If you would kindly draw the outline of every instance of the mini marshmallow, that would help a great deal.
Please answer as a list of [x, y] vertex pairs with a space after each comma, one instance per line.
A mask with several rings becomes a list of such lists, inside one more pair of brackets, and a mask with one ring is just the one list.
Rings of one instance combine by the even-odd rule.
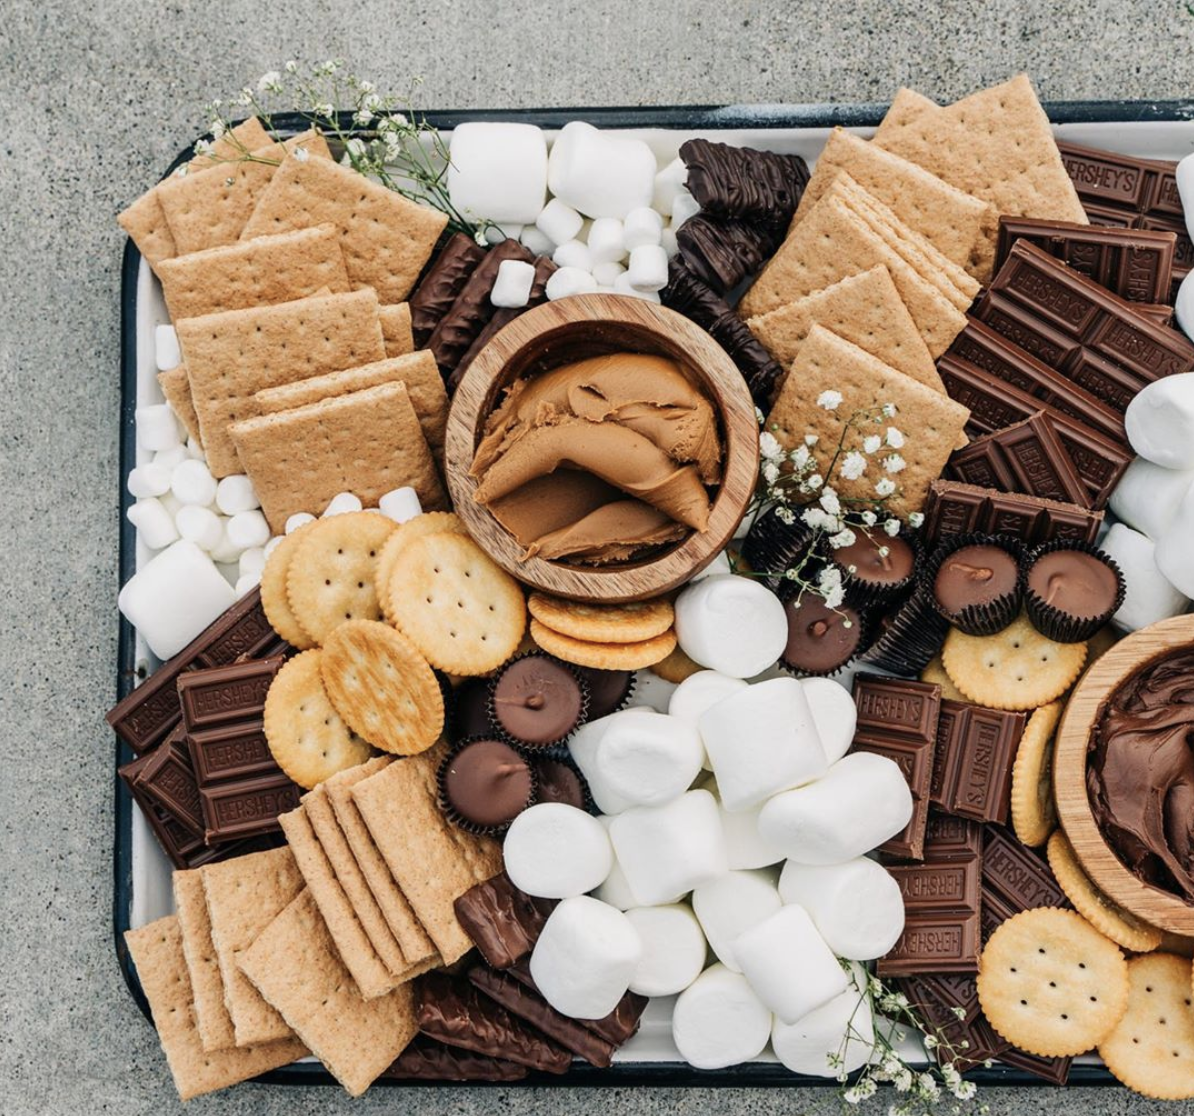
[[203, 461], [191, 459], [178, 464], [171, 476], [171, 491], [181, 504], [198, 506], [208, 508], [214, 503], [217, 490], [217, 482]]
[[1168, 582], [1157, 568], [1154, 543], [1144, 535], [1121, 523], [1115, 523], [1099, 545], [1118, 565], [1124, 578], [1125, 594], [1123, 604], [1111, 619], [1120, 630], [1135, 631], [1156, 622], [1185, 612], [1190, 603], [1186, 596]]
[[673, 260], [677, 255], [679, 251], [678, 241], [675, 230], [670, 226], [663, 229], [661, 235], [661, 245], [664, 249], [669, 260]]
[[128, 509], [127, 517], [136, 529], [139, 539], [151, 550], [160, 550], [178, 540], [179, 534], [172, 516], [159, 499], [151, 497], [139, 500]]
[[158, 372], [170, 371], [182, 363], [181, 353], [176, 331], [173, 325], [165, 324], [155, 326], [154, 337], [155, 362]]
[[816, 865], [839, 864], [867, 853], [902, 830], [911, 818], [912, 802], [910, 789], [898, 765], [888, 758], [869, 752], [851, 753], [833, 765], [823, 777], [803, 787], [780, 794], [768, 801], [760, 813], [759, 827], [762, 837], [783, 849], [789, 858], [799, 863]]
[[624, 227], [622, 221], [616, 218], [601, 217], [593, 221], [586, 242], [589, 248], [594, 265], [611, 262], [619, 262], [626, 256], [627, 252], [624, 242]]
[[524, 308], [528, 303], [535, 276], [535, 268], [530, 263], [520, 260], [510, 259], [501, 261], [490, 296], [491, 305], [500, 308]]
[[350, 492], [341, 492], [334, 496], [323, 511], [321, 518], [361, 511], [363, 507], [362, 501], [354, 494]]
[[593, 264], [591, 251], [587, 245], [578, 240], [572, 240], [561, 244], [554, 251], [552, 257], [553, 262], [560, 268], [567, 267], [575, 268], [587, 272], [591, 272]]
[[548, 161], [546, 139], [540, 128], [529, 124], [474, 122], [458, 125], [451, 134], [448, 186], [452, 204], [456, 210], [500, 223], [532, 224], [543, 209], [546, 194]]
[[1130, 400], [1124, 416], [1124, 424], [1129, 441], [1135, 453], [1156, 464], [1167, 468], [1182, 470], [1194, 468], [1194, 371], [1165, 376], [1148, 384]]
[[560, 267], [551, 275], [546, 284], [545, 293], [548, 300], [553, 301], [563, 298], [592, 292], [596, 290], [597, 284], [590, 272], [574, 267]]
[[854, 737], [857, 719], [857, 708], [849, 688], [832, 679], [813, 677], [801, 680], [802, 689], [811, 710], [828, 766], [834, 764], [848, 752]]
[[868, 975], [860, 965], [852, 964], [849, 985], [846, 990], [790, 1025], [775, 1019], [771, 1036], [773, 1049], [782, 1064], [792, 1072], [832, 1078], [853, 1072], [867, 1063], [874, 1048], [874, 1021], [869, 999], [864, 993]]
[[809, 782], [825, 774], [827, 765], [812, 713], [801, 684], [796, 678], [779, 678], [757, 683], [712, 705], [700, 718], [699, 731], [716, 777], [723, 805], [730, 811], [749, 810], [777, 793]]
[[1194, 487], [1191, 487], [1186, 493], [1171, 521], [1156, 542], [1155, 558], [1156, 566], [1172, 586], [1188, 597], [1194, 598], [1194, 501]]
[[550, 256], [555, 249], [555, 243], [534, 225], [527, 225], [523, 230], [519, 240], [534, 256]]
[[684, 189], [680, 189], [673, 199], [671, 215], [671, 229], [675, 232], [689, 219], [700, 212], [700, 206], [691, 193]]
[[[210, 555], [215, 563], [227, 566], [238, 566], [242, 552], [242, 548], [238, 547], [229, 540], [227, 533], [227, 519], [221, 519], [221, 533], [219, 541], [210, 551]], [[229, 571], [224, 571], [227, 575]]]
[[762, 922], [781, 909], [783, 902], [775, 885], [774, 873], [761, 871], [732, 871], [694, 889], [692, 896], [693, 910], [711, 948], [722, 963], [735, 972], [742, 971], [735, 954], [735, 940], [745, 931]]
[[[1181, 281], [1175, 301], [1175, 318], [1178, 325], [1188, 338], [1194, 340], [1194, 283], [1191, 279], [1192, 272]], [[1194, 212], [1193, 209], [1186, 212]]]
[[179, 464], [188, 458], [186, 447], [181, 443], [168, 449], [160, 450], [154, 453], [152, 464], [163, 468], [170, 472]]
[[179, 424], [173, 411], [167, 403], [136, 408], [135, 415], [137, 442], [142, 448], [152, 452], [173, 448], [181, 443]]
[[[745, 688], [747, 684], [744, 680], [728, 677], [718, 671], [700, 671], [681, 682], [673, 694], [668, 707], [669, 714], [691, 724], [699, 730], [699, 719], [704, 712], [719, 700]], [[703, 766], [710, 770], [710, 762], [707, 755], [703, 755]]]
[[241, 576], [254, 575], [260, 575], [265, 565], [265, 552], [264, 547], [254, 547], [244, 550], [240, 555], [238, 561], [238, 572]]
[[849, 979], [803, 907], [790, 903], [766, 919], [740, 934], [734, 944], [734, 952], [745, 977], [762, 1002], [784, 1023], [793, 1023], [845, 991], [850, 985]]
[[627, 274], [629, 283], [636, 291], [655, 292], [664, 288], [668, 281], [668, 259], [666, 251], [658, 244], [645, 244], [631, 249]]
[[300, 527], [310, 522], [314, 521], [316, 517], [307, 512], [300, 512], [292, 515], [287, 519], [284, 529], [284, 533], [288, 535], [292, 533]]
[[228, 542], [234, 547], [244, 550], [256, 547], [264, 547], [271, 537], [270, 528], [263, 514], [258, 510], [250, 510], [237, 513], [228, 520], [226, 530]]
[[256, 574], [248, 574], [239, 576], [236, 581], [234, 587], [234, 591], [238, 600], [254, 589], [261, 581], [260, 573]]
[[277, 536], [270, 539], [264, 548], [264, 552], [267, 563], [272, 553], [283, 541], [283, 536]]
[[676, 718], [646, 710], [630, 709], [610, 715], [591, 749], [586, 738], [579, 751], [586, 759], [582, 767], [595, 801], [604, 813], [618, 813], [632, 806], [660, 805], [679, 797], [692, 783], [701, 769], [704, 750], [695, 727]]
[[192, 437], [188, 437], [185, 444], [188, 458], [204, 461], [206, 460], [205, 454], [201, 444]]
[[234, 603], [236, 597], [232, 587], [219, 572], [209, 557], [190, 541], [180, 539], [155, 556], [124, 585], [118, 597], [118, 606], [121, 612], [145, 639], [154, 655], [164, 660], [177, 653]]
[[586, 122], [574, 121], [566, 125], [554, 141], [548, 163], [548, 185], [553, 195], [586, 216], [622, 218], [633, 209], [650, 205], [657, 166], [652, 150], [642, 141], [601, 131]]
[[178, 511], [175, 521], [178, 532], [181, 537], [192, 542], [206, 552], [211, 552], [220, 546], [224, 528], [220, 517], [208, 508], [196, 505], [185, 505]]
[[633, 210], [627, 214], [623, 223], [623, 239], [626, 249], [633, 254], [634, 250], [643, 246], [660, 245], [663, 223], [660, 214], [653, 208], [644, 207]]
[[777, 596], [756, 580], [734, 575], [718, 575], [704, 578], [686, 587], [675, 601], [675, 630], [681, 650], [700, 665], [734, 677], [751, 678], [772, 665], [784, 651], [788, 636], [787, 620], [783, 605]]
[[553, 1008], [573, 1019], [601, 1019], [610, 1013], [625, 994], [636, 971], [642, 954], [642, 943], [632, 923], [620, 910], [587, 896], [565, 898], [549, 916], [531, 954], [530, 974], [539, 992]]
[[1135, 457], [1110, 495], [1109, 507], [1116, 517], [1154, 541], [1158, 540], [1175, 518], [1182, 500], [1194, 482], [1194, 470], [1173, 470], [1159, 466], [1141, 457]]
[[664, 906], [630, 909], [624, 913], [638, 934], [642, 945], [642, 954], [628, 987], [631, 992], [648, 996], [668, 996], [681, 992], [699, 977], [704, 967], [707, 953], [706, 939], [697, 918], [687, 905], [673, 904]]
[[625, 272], [614, 280], [613, 293], [656, 303], [662, 302], [658, 291], [640, 290], [631, 284], [629, 272]]
[[805, 909], [829, 948], [839, 956], [861, 961], [876, 959], [886, 954], [898, 940], [905, 923], [904, 901], [894, 877], [875, 861], [861, 857], [840, 864], [829, 866], [808, 866], [789, 861], [780, 876], [779, 892], [785, 904], [797, 904]]
[[698, 1069], [718, 1069], [750, 1061], [759, 1055], [767, 1045], [772, 1023], [772, 1014], [752, 989], [744, 977], [719, 964], [707, 968], [679, 997], [674, 1006], [672, 1018], [673, 1041], [686, 1062]]
[[235, 474], [220, 479], [217, 486], [215, 501], [217, 507], [222, 514], [230, 516], [260, 508], [260, 503], [249, 477], [243, 474]]
[[725, 845], [716, 801], [707, 791], [690, 791], [665, 805], [634, 807], [618, 815], [610, 824], [610, 836], [619, 864], [632, 891], [646, 906], [667, 902], [725, 873], [728, 869]]
[[635, 707], [648, 707], [662, 713], [668, 712], [671, 695], [676, 688], [676, 684], [666, 681], [650, 670], [639, 670], [636, 675], [636, 684], [634, 697]]
[[154, 461], [135, 467], [130, 471], [127, 481], [127, 487], [130, 494], [139, 499], [160, 496], [170, 491], [171, 486], [172, 470]]
[[421, 504], [415, 488], [408, 486], [404, 486], [384, 494], [379, 501], [379, 510], [381, 514], [401, 524], [422, 514]]
[[664, 215], [671, 215], [674, 200], [687, 181], [688, 171], [683, 161], [678, 157], [655, 175], [652, 203], [654, 209]]
[[547, 898], [567, 898], [581, 895], [599, 886], [609, 875], [614, 862], [609, 836], [599, 820], [584, 811], [563, 803], [540, 803], [529, 808], [517, 816], [508, 829], [502, 848], [507, 873], [516, 886], [529, 895]]
[[619, 277], [625, 274], [625, 268], [619, 263], [613, 261], [595, 264], [592, 269], [593, 277], [600, 287], [606, 287], [613, 289], [615, 284]]
[[582, 228], [583, 218], [580, 213], [557, 198], [551, 198], [535, 220], [535, 226], [547, 239], [558, 245], [576, 239]]

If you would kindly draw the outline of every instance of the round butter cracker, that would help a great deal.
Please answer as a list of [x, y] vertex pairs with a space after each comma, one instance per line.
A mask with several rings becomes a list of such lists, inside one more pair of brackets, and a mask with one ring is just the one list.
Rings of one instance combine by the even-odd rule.
[[706, 669], [688, 656], [677, 644], [670, 654], [658, 662], [652, 665], [650, 669], [663, 680], [677, 685], [694, 674]]
[[400, 552], [414, 539], [440, 533], [468, 534], [462, 522], [453, 512], [426, 512], [398, 525], [387, 540], [378, 559], [376, 570], [376, 585], [378, 599], [387, 620], [394, 622], [388, 589], [394, 562]]
[[576, 640], [601, 643], [636, 643], [656, 637], [671, 628], [674, 620], [674, 608], [667, 598], [657, 598], [647, 601], [605, 605], [573, 601], [536, 592], [528, 599], [528, 608], [532, 617], [548, 628]]
[[610, 670], [635, 670], [654, 666], [669, 656], [676, 647], [676, 636], [672, 629], [650, 639], [634, 643], [604, 643], [578, 640], [548, 628], [536, 619], [531, 619], [531, 634], [536, 643], [544, 650], [562, 660], [581, 666]]
[[280, 636], [299, 650], [306, 650], [315, 646], [315, 642], [302, 626], [290, 607], [287, 591], [287, 581], [291, 563], [305, 533], [320, 521], [313, 521], [305, 524], [284, 537], [272, 551], [263, 568], [260, 586], [262, 605], [269, 623]]
[[1024, 844], [1036, 847], [1044, 844], [1058, 825], [1053, 794], [1052, 772], [1053, 740], [1065, 704], [1059, 700], [1036, 709], [1029, 718], [1018, 746], [1013, 766], [1010, 802], [1012, 824], [1015, 834]]

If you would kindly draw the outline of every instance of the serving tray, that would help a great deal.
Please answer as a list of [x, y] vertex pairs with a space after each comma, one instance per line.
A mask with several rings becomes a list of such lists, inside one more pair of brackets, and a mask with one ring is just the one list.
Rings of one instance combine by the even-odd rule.
[[[869, 136], [888, 108], [879, 104], [743, 105], [684, 107], [433, 111], [425, 114], [428, 122], [445, 132], [467, 121], [509, 121], [531, 123], [553, 132], [572, 120], [584, 120], [599, 128], [630, 131], [649, 142], [663, 163], [672, 159], [681, 141], [696, 136], [802, 155], [812, 166], [831, 129], [839, 125]], [[124, 250], [121, 292], [122, 325], [119, 504], [120, 524], [119, 582], [123, 585], [148, 557], [125, 513], [133, 502], [124, 479], [138, 462], [134, 417], [136, 406], [161, 401], [155, 378], [154, 326], [168, 320], [157, 282], [130, 239]], [[680, 1061], [670, 1038], [671, 1000], [652, 1000], [638, 1035], [619, 1051], [611, 1069], [597, 1069], [580, 1062], [564, 1077], [536, 1073], [513, 1085], [612, 1086], [828, 1086], [833, 1080], [792, 1074], [771, 1058], [717, 1071], [699, 1071]], [[113, 777], [115, 792], [113, 925], [116, 954], [130, 992], [146, 1017], [150, 1014], [123, 938], [124, 932], [172, 911], [170, 867], [114, 770], [135, 757], [127, 745], [117, 738]], [[1046, 102], [1045, 107], [1057, 135], [1079, 143], [1152, 158], [1177, 159], [1194, 150], [1194, 101]], [[117, 698], [122, 698], [158, 664], [124, 617], [120, 618], [116, 670]], [[336, 1084], [318, 1061], [310, 1060], [266, 1074], [260, 1081], [298, 1085]], [[999, 1063], [968, 1075], [981, 1085], [1045, 1085], [1046, 1081]], [[1068, 1082], [1073, 1085], [1117, 1084], [1107, 1070], [1094, 1058], [1075, 1059]], [[299, 119], [281, 114], [273, 118], [280, 131], [299, 131]], [[167, 174], [191, 156], [190, 145], [175, 160]], [[378, 1085], [426, 1084], [379, 1080]]]

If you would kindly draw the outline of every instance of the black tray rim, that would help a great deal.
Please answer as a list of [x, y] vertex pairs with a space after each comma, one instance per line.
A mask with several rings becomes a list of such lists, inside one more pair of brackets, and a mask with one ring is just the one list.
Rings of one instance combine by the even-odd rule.
[[[889, 106], [884, 103], [758, 104], [624, 107], [430, 110], [419, 114], [442, 131], [470, 121], [531, 123], [546, 129], [558, 129], [571, 120], [583, 120], [603, 129], [651, 128], [692, 131], [731, 129], [812, 129], [877, 126]], [[554, 1086], [559, 1087], [828, 1087], [836, 1084], [832, 1079], [793, 1074], [777, 1063], [752, 1063], [715, 1071], [698, 1070], [681, 1062], [618, 1062], [606, 1070], [577, 1062], [566, 1076], [533, 1073], [516, 1083], [484, 1083], [484, 1087]], [[141, 254], [130, 238], [124, 247], [121, 276], [121, 397], [117, 501], [120, 520], [118, 572], [122, 587], [135, 571], [136, 537], [126, 513], [133, 500], [124, 482], [136, 459], [135, 416], [137, 386], [137, 291]], [[135, 757], [128, 745], [113, 734], [117, 747], [114, 767], [113, 930], [115, 955], [130, 996], [152, 1026], [152, 1017], [123, 936], [131, 928], [133, 800], [115, 770]], [[1194, 120], [1194, 99], [1046, 101], [1042, 104], [1052, 124], [1174, 122]], [[116, 670], [117, 701], [127, 695], [138, 682], [133, 627], [120, 615]], [[317, 1062], [284, 1067], [253, 1079], [261, 1083], [306, 1086], [336, 1086], [336, 1080]], [[981, 1086], [1047, 1087], [1051, 1083], [1026, 1072], [996, 1063], [989, 1068], [980, 1067], [965, 1075]], [[1067, 1083], [1072, 1086], [1119, 1086], [1103, 1065], [1074, 1065]], [[377, 1086], [454, 1088], [451, 1084], [381, 1079]], [[296, 114], [276, 114], [273, 120], [280, 130], [295, 130], [302, 122]], [[193, 141], [170, 163], [166, 176], [192, 156]], [[340, 114], [343, 128], [351, 125], [349, 114]]]

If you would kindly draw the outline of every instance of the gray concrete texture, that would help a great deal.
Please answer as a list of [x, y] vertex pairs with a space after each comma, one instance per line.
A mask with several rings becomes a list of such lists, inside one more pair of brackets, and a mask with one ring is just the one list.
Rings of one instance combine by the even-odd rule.
[[[167, 1113], [179, 1107], [153, 1033], [127, 994], [115, 962], [111, 930], [112, 740], [101, 719], [113, 698], [116, 642], [120, 233], [114, 215], [152, 182], [203, 123], [202, 106], [291, 57], [341, 56], [384, 88], [422, 74], [424, 107], [464, 107], [885, 100], [905, 82], [945, 100], [1027, 69], [1045, 98], [1174, 98], [1194, 92], [1194, 17], [1182, 0], [943, 0], [793, 0], [656, 3], [360, 0], [294, 0], [282, 6], [239, 0], [11, 0], [0, 8], [0, 391], [0, 671], [0, 841], [0, 1113]], [[600, 1106], [606, 1113], [804, 1113], [838, 1108], [830, 1091], [604, 1090], [375, 1090], [353, 1112], [572, 1113]], [[992, 1113], [1147, 1113], [1163, 1107], [1119, 1090], [986, 1091]], [[188, 1106], [190, 1114], [300, 1113], [350, 1110], [341, 1092], [248, 1086]], [[883, 1094], [866, 1111], [887, 1111]]]

